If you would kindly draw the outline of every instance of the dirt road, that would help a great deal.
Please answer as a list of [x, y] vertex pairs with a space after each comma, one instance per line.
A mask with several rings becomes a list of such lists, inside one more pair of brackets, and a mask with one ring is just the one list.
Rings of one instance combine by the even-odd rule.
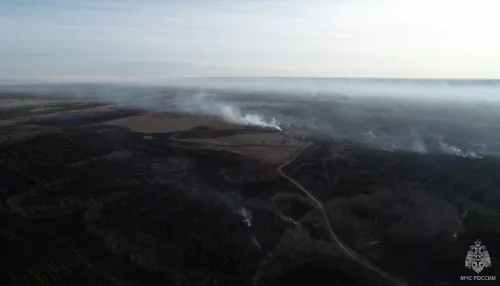
[[361, 256], [342, 242], [334, 232], [327, 215], [324, 209], [322, 202], [310, 192], [308, 191], [301, 185], [298, 182], [291, 178], [283, 172], [283, 168], [285, 167], [294, 161], [300, 156], [302, 152], [308, 148], [312, 144], [308, 143], [307, 145], [286, 162], [277, 168], [278, 173], [287, 179], [299, 189], [307, 196], [309, 200], [314, 206], [321, 214], [324, 226], [332, 242], [340, 248], [348, 257], [361, 264], [380, 275], [393, 285], [408, 285], [407, 283], [397, 278], [393, 277], [388, 273], [374, 265], [365, 258]]

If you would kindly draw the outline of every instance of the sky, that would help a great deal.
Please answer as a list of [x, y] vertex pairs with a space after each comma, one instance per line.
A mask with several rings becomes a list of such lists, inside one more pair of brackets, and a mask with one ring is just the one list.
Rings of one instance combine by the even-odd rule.
[[200, 0], [87, 0], [2, 0], [0, 4], [0, 78], [9, 79], [95, 80], [110, 79], [151, 79], [173, 77], [361, 77], [432, 78], [500, 78], [500, 16], [500, 2], [496, 0], [301, 0], [244, 0], [222, 1]]

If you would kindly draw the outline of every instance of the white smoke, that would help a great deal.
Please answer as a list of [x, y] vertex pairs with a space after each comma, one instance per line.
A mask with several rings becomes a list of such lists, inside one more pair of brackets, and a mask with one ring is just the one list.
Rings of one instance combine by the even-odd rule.
[[262, 252], [263, 251], [262, 248], [261, 244], [259, 242], [255, 237], [254, 235], [251, 235], [251, 240], [254, 245]]
[[483, 158], [475, 152], [471, 151], [465, 151], [455, 146], [442, 142], [440, 142], [440, 146], [442, 150], [445, 154], [448, 154], [462, 157], [466, 158], [477, 159]]
[[412, 129], [412, 133], [411, 133], [413, 141], [412, 144], [413, 145], [412, 148], [413, 151], [419, 153], [427, 153], [428, 151], [424, 141], [421, 136], [417, 129]]
[[291, 223], [295, 225], [297, 225], [297, 222], [292, 218], [281, 213], [280, 217], [283, 221]]
[[221, 202], [228, 208], [243, 219], [241, 220], [246, 226], [250, 228], [252, 225], [253, 216], [252, 218], [252, 211], [244, 206], [242, 200], [243, 200], [241, 196], [238, 192], [223, 193], [217, 192], [212, 193], [213, 197]]
[[238, 212], [243, 218], [242, 222], [244, 222], [247, 227], [251, 227], [252, 225], [252, 216], [251, 211], [244, 207], [241, 207], [238, 211]]
[[281, 131], [282, 130], [278, 121], [274, 118], [267, 119], [262, 115], [254, 113], [244, 113], [237, 105], [219, 100], [214, 96], [201, 92], [195, 95], [180, 95], [174, 100], [174, 104], [177, 110], [191, 114], [199, 114], [203, 115], [216, 116], [226, 121], [237, 124], [244, 125], [260, 126], [261, 127], [273, 128]]

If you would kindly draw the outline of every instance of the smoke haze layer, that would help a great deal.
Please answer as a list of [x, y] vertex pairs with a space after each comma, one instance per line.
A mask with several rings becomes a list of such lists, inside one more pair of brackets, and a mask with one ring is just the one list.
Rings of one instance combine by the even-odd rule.
[[481, 101], [491, 101], [500, 102], [500, 80], [454, 80], [400, 79], [324, 78], [215, 78], [213, 79], [184, 79], [167, 83], [173, 86], [232, 91], [278, 93], [284, 93], [297, 96], [332, 96], [341, 95], [354, 98], [361, 97], [381, 97], [426, 100], [457, 100], [474, 102]]
[[4, 86], [3, 90], [7, 92], [24, 92], [23, 96], [66, 98], [99, 101], [149, 111], [165, 111], [196, 115], [213, 116], [235, 124], [256, 126], [291, 131], [302, 130], [340, 140], [363, 144], [375, 149], [408, 151], [421, 153], [436, 152], [471, 158], [500, 154], [500, 106], [500, 81], [490, 80], [424, 80], [293, 78], [219, 78], [215, 79], [195, 79], [173, 80], [153, 86], [144, 85], [90, 84], [48, 84]]

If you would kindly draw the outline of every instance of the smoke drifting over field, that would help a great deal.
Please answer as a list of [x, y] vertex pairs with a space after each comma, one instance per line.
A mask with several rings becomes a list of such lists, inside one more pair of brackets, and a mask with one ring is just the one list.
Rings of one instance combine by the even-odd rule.
[[282, 130], [275, 118], [266, 119], [262, 115], [254, 113], [247, 113], [241, 110], [237, 105], [223, 101], [204, 92], [199, 93], [191, 96], [181, 94], [174, 99], [176, 110], [192, 114], [198, 114], [216, 116], [232, 123], [244, 125], [250, 125], [276, 129], [281, 131]]
[[371, 148], [393, 151], [399, 150], [423, 153], [436, 152], [471, 158], [477, 158], [493, 154], [500, 154], [499, 137], [495, 134], [500, 134], [500, 81], [490, 80], [431, 80], [357, 79], [267, 78], [219, 78], [215, 79], [189, 79], [164, 81], [156, 85], [108, 84], [41, 84], [4, 86], [3, 91], [22, 92], [30, 98], [47, 97], [99, 101], [124, 107], [156, 112], [165, 111], [196, 115], [214, 116], [235, 124], [257, 126], [279, 130], [299, 130], [306, 133], [320, 134], [338, 141], [347, 141], [363, 144]]

